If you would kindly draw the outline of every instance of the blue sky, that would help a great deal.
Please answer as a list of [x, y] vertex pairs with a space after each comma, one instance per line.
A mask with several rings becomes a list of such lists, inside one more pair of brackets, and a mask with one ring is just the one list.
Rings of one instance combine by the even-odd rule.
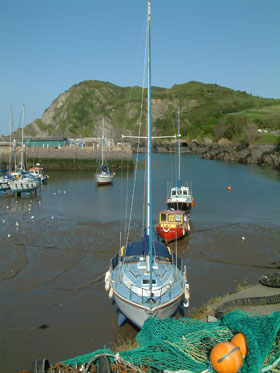
[[[13, 105], [14, 129], [18, 129], [21, 106], [25, 104], [25, 125], [42, 116], [44, 111], [58, 95], [67, 90], [73, 85], [85, 80], [97, 80], [108, 81], [121, 86], [142, 85], [146, 12], [146, 0], [0, 0], [0, 134], [10, 134], [10, 105]], [[209, 83], [213, 83], [265, 97], [280, 98], [280, 0], [152, 0], [152, 84], [163, 87], [168, 87], [193, 80]]]

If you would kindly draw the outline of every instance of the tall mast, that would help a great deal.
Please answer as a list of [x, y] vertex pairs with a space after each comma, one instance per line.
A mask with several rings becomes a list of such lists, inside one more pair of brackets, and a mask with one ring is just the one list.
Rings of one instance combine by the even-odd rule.
[[177, 187], [181, 187], [180, 176], [180, 115], [179, 106], [178, 108], [178, 126], [177, 143]]
[[102, 154], [101, 152], [102, 156], [102, 160], [101, 165], [103, 165], [103, 149], [104, 135], [104, 117], [102, 120], [102, 137], [101, 141], [102, 149]]
[[150, 278], [150, 291], [152, 291], [152, 267], [153, 259], [152, 261], [153, 238], [153, 228], [152, 205], [152, 138], [152, 130], [151, 125], [152, 121], [151, 102], [151, 0], [148, 0], [148, 17], [147, 21], [148, 33], [148, 75], [147, 79], [148, 87], [148, 97], [147, 114], [148, 136], [147, 151], [148, 155], [147, 160], [147, 233], [149, 237], [149, 256]]
[[13, 123], [13, 119], [12, 104], [10, 107], [10, 146], [9, 163], [9, 171], [12, 171], [12, 139]]
[[25, 169], [24, 168], [24, 152], [23, 141], [24, 125], [24, 105], [23, 103], [22, 110], [22, 142], [21, 157], [21, 170]]

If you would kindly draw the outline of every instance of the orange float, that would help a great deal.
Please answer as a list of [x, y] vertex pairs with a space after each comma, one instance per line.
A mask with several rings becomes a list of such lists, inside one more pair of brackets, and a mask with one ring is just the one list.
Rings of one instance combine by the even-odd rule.
[[229, 191], [231, 191], [231, 186], [228, 186], [227, 189]]
[[243, 333], [237, 333], [231, 340], [231, 344], [232, 342], [235, 346], [239, 347], [242, 354], [242, 355], [246, 356], [248, 353], [248, 349], [246, 339]]
[[234, 373], [238, 372], [242, 365], [243, 360], [241, 351], [239, 347], [230, 342], [221, 342], [214, 346], [210, 354], [210, 360], [212, 365], [214, 369], [217, 373]]

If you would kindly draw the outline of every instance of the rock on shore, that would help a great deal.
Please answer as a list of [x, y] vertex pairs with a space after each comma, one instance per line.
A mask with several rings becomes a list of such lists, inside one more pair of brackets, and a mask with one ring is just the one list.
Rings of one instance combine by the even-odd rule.
[[208, 159], [219, 160], [230, 162], [235, 162], [243, 164], [256, 164], [262, 166], [266, 166], [274, 168], [280, 170], [280, 147], [270, 146], [251, 145], [249, 146], [238, 146], [240, 147], [229, 145], [216, 145], [209, 147], [206, 151], [202, 153], [202, 158]]
[[[202, 142], [196, 140], [182, 141], [181, 144], [181, 153], [200, 154], [204, 159], [219, 160], [229, 162], [234, 162], [244, 164], [253, 164], [271, 167], [280, 170], [280, 145], [275, 146], [271, 144], [263, 145], [234, 144], [225, 139], [221, 139], [218, 143], [213, 143], [211, 140]], [[176, 143], [174, 142], [168, 143], [153, 143], [153, 152], [164, 153], [176, 152]], [[141, 146], [141, 150], [145, 150]]]

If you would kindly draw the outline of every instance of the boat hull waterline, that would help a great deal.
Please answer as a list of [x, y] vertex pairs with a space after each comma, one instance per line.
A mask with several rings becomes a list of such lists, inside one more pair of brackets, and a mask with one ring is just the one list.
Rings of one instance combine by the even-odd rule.
[[101, 173], [102, 174], [97, 174], [96, 177], [96, 182], [98, 185], [102, 185], [111, 184], [113, 180], [114, 176], [113, 174]]
[[189, 224], [185, 224], [181, 227], [175, 228], [163, 227], [165, 226], [162, 227], [158, 225], [156, 227], [157, 234], [161, 237], [161, 239], [167, 243], [180, 239], [186, 236], [190, 230]]
[[130, 302], [125, 298], [120, 296], [118, 293], [114, 292], [114, 298], [120, 312], [128, 319], [137, 327], [141, 329], [143, 327], [144, 323], [149, 316], [154, 315], [162, 319], [170, 317], [174, 315], [178, 309], [182, 301], [183, 293], [179, 294], [177, 298], [161, 306], [155, 307], [151, 310], [147, 307], [141, 307], [137, 304]]

